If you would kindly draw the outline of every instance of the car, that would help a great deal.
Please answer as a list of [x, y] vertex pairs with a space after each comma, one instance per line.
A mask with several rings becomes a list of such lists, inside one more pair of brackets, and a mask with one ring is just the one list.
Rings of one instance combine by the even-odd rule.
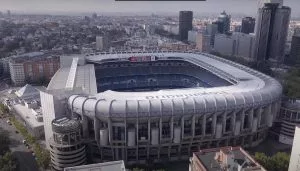
[[21, 142], [24, 144], [27, 144], [27, 141], [25, 139]]
[[10, 126], [11, 124], [10, 120], [7, 120], [7, 122]]
[[15, 133], [18, 134], [19, 133], [16, 129]]

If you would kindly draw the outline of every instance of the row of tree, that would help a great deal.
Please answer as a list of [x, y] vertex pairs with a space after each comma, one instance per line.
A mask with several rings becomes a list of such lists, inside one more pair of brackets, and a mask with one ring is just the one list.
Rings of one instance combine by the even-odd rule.
[[8, 132], [0, 128], [0, 171], [16, 171], [18, 167], [18, 164], [16, 159], [12, 154], [10, 151], [9, 146], [10, 142]]
[[37, 162], [40, 167], [44, 169], [46, 169], [49, 167], [50, 161], [51, 160], [49, 151], [45, 149], [43, 149], [37, 141], [36, 138], [29, 133], [22, 123], [19, 122], [16, 118], [12, 117], [10, 119], [13, 124], [16, 128], [24, 137], [28, 144], [30, 144], [33, 148], [34, 154], [35, 152]]

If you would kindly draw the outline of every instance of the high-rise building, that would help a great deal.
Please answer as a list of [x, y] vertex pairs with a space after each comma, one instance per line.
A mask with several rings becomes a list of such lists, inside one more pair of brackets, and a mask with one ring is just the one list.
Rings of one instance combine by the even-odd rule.
[[290, 62], [294, 64], [300, 64], [300, 34], [294, 34], [292, 38], [291, 47], [290, 58]]
[[242, 24], [241, 31], [242, 33], [246, 33], [247, 34], [252, 33], [254, 32], [255, 24], [255, 18], [250, 17], [246, 17], [242, 19]]
[[284, 55], [284, 49], [287, 36], [291, 10], [289, 7], [282, 6], [282, 4], [277, 2], [278, 3], [265, 3], [263, 7], [259, 8], [256, 26], [255, 28], [256, 38], [256, 44], [255, 53], [257, 60], [268, 60], [273, 61], [279, 63], [283, 61]]
[[107, 37], [105, 36], [96, 36], [96, 50], [103, 51], [107, 50], [109, 47], [109, 42]]
[[217, 34], [215, 37], [215, 43], [214, 50], [222, 55], [233, 56], [240, 57], [250, 61], [253, 61], [253, 50], [255, 41], [255, 37], [253, 35], [236, 32], [235, 31], [232, 35], [226, 34]]
[[198, 33], [199, 32], [191, 30], [189, 31], [188, 32], [188, 42], [195, 43], [196, 43], [196, 37]]
[[264, 7], [265, 3], [275, 3], [279, 4], [279, 7], [283, 6], [283, 0], [258, 0], [258, 9]]
[[242, 25], [237, 25], [233, 26], [233, 30], [232, 28], [233, 32], [241, 32], [242, 28]]
[[214, 46], [214, 42], [215, 36], [218, 31], [218, 25], [213, 23], [212, 24], [208, 24], [207, 26], [207, 30], [206, 28], [208, 35], [212, 36], [211, 37], [210, 44], [212, 48]]
[[202, 52], [210, 52], [211, 48], [210, 43], [211, 37], [212, 36], [204, 33], [198, 33], [196, 36], [196, 49], [197, 49]]
[[224, 34], [224, 33], [228, 33], [230, 30], [231, 16], [225, 13], [227, 12], [223, 11], [218, 17], [218, 20], [215, 22], [213, 23], [218, 25], [218, 32]]
[[287, 171], [298, 171], [300, 168], [300, 145], [299, 147], [300, 139], [300, 127], [298, 126], [296, 126], [294, 137], [292, 150], [290, 160], [289, 166], [289, 170]]
[[11, 15], [11, 14], [10, 10], [7, 10], [7, 16], [10, 17]]
[[190, 29], [191, 31], [193, 27], [192, 23], [193, 19], [193, 12], [191, 11], [180, 11], [179, 16], [179, 37], [181, 41], [187, 40], [188, 38], [188, 32]]

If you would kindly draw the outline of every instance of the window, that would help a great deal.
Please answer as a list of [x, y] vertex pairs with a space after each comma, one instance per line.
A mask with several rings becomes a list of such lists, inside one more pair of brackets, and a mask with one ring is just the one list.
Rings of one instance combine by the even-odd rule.
[[198, 135], [202, 135], [202, 119], [199, 117], [200, 118], [196, 118], [195, 123], [195, 135], [197, 136]]
[[170, 122], [163, 122], [162, 125], [162, 138], [170, 138]]
[[147, 140], [148, 138], [148, 123], [141, 123], [143, 124], [139, 124], [138, 128], [139, 140]]
[[184, 135], [192, 135], [192, 131], [191, 127], [192, 123], [192, 118], [185, 118], [184, 123]]
[[125, 128], [123, 127], [113, 126], [113, 140], [125, 140]]
[[49, 71], [51, 75], [54, 71], [54, 68], [53, 63], [49, 63]]
[[43, 72], [43, 65], [41, 64], [39, 64], [39, 73], [42, 74], [43, 74], [44, 70]]

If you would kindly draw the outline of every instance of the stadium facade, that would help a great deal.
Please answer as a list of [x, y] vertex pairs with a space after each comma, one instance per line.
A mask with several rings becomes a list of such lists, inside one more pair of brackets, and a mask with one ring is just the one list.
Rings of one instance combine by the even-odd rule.
[[245, 147], [254, 146], [261, 142], [266, 137], [268, 128], [272, 126], [273, 121], [277, 116], [280, 106], [282, 87], [275, 79], [244, 66], [212, 55], [195, 52], [158, 52], [156, 53], [130, 53], [108, 54], [94, 54], [79, 58], [73, 58], [71, 66], [61, 68], [53, 77], [46, 90], [41, 93], [41, 103], [43, 110], [45, 126], [45, 133], [47, 144], [53, 134], [51, 124], [53, 119], [65, 116], [79, 118], [82, 126], [82, 134], [88, 149], [89, 156], [95, 161], [123, 160], [128, 164], [140, 164], [148, 162], [158, 162], [174, 160], [188, 159], [194, 151], [202, 149], [226, 146], [230, 145], [234, 146], [241, 145]]

